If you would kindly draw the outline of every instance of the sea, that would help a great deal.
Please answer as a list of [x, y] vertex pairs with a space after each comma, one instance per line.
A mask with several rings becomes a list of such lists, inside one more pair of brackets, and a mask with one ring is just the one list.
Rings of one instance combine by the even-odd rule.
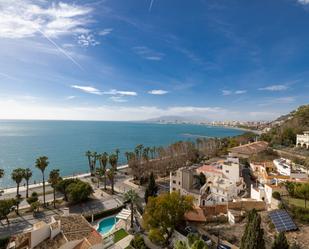
[[60, 169], [61, 176], [69, 176], [89, 172], [88, 161], [85, 155], [86, 150], [91, 151], [113, 153], [117, 147], [120, 151], [119, 165], [126, 164], [124, 152], [129, 151], [133, 151], [137, 144], [142, 144], [145, 146], [165, 146], [178, 141], [194, 140], [199, 137], [225, 137], [238, 135], [243, 133], [243, 131], [231, 128], [188, 124], [161, 124], [137, 122], [119, 122], [97, 121], [42, 121], [0, 120], [0, 168], [4, 169], [5, 173], [4, 177], [0, 181], [0, 187], [5, 188], [12, 187], [16, 185], [11, 179], [11, 174], [12, 170], [19, 167], [32, 169], [33, 175], [30, 184], [37, 183], [41, 180], [41, 172], [35, 168], [35, 159], [43, 155], [48, 157], [50, 162], [46, 172], [46, 179], [51, 169]]

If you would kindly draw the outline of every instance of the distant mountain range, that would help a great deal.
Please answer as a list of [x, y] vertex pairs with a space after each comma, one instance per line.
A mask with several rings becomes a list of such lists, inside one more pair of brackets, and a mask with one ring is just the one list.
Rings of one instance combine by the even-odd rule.
[[208, 123], [209, 121], [208, 119], [196, 116], [185, 116], [187, 117], [181, 116], [160, 116], [160, 117], [148, 119], [143, 121], [143, 122], [156, 123]]

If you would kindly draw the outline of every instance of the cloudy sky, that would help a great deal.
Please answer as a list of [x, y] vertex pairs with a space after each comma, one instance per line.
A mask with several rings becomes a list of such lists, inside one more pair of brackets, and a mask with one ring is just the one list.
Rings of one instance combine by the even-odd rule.
[[140, 120], [165, 115], [190, 116], [200, 116], [213, 120], [268, 120], [290, 111], [298, 106], [309, 102], [309, 34], [308, 30], [309, 16], [309, 0], [197, 0], [193, 1], [181, 0], [87, 0], [64, 1], [38, 0], [0, 0], [0, 119], [67, 119], [90, 120]]

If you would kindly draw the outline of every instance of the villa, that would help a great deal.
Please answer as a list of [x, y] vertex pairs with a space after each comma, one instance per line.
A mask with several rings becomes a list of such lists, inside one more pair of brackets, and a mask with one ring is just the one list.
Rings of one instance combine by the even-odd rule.
[[57, 215], [52, 217], [50, 223], [46, 223], [42, 221], [33, 225], [32, 230], [13, 236], [7, 249], [54, 249], [58, 248], [63, 249], [93, 249], [102, 248], [103, 244], [102, 236], [94, 229], [82, 215], [67, 215], [59, 216]]
[[302, 147], [308, 149], [309, 149], [309, 131], [305, 131], [304, 134], [297, 134], [296, 145], [298, 147]]

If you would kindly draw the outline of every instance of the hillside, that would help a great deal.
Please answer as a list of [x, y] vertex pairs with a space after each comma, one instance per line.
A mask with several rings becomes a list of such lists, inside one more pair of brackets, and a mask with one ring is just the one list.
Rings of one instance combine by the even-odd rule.
[[271, 145], [294, 146], [296, 142], [296, 134], [300, 134], [304, 131], [309, 130], [309, 105], [304, 105], [286, 115], [282, 116], [276, 120], [271, 123], [272, 128], [269, 132], [262, 134], [261, 139], [270, 143]]

